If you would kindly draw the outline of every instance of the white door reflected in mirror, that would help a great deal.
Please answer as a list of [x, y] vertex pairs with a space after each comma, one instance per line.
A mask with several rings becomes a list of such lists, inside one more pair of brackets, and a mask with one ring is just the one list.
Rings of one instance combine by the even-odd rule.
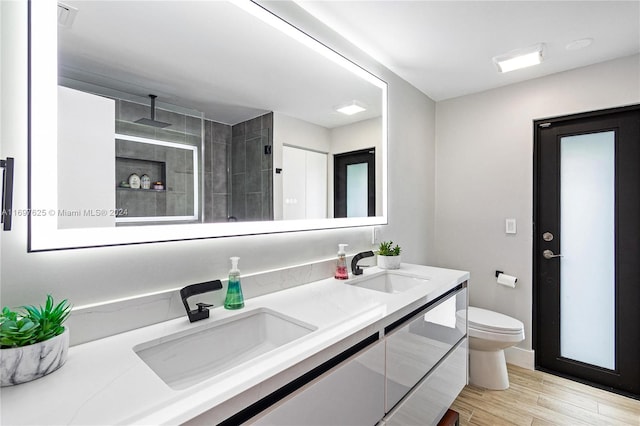
[[307, 218], [314, 219], [328, 218], [327, 205], [327, 154], [289, 146], [283, 146], [283, 169], [282, 173], [283, 189], [283, 194], [285, 201], [283, 212], [283, 220], [298, 220]]

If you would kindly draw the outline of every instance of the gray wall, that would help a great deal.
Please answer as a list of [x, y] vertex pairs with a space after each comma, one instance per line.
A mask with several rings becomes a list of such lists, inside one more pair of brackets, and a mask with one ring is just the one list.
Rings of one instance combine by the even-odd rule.
[[[436, 221], [437, 266], [459, 268], [471, 271], [470, 304], [508, 314], [524, 322], [526, 339], [518, 346], [529, 351], [532, 347], [532, 227], [533, 201], [533, 120], [625, 105], [640, 102], [640, 56], [636, 55], [472, 95], [436, 103], [437, 172]], [[519, 278], [515, 289], [498, 286], [494, 274], [497, 269]], [[517, 218], [517, 235], [505, 235], [505, 218]]]

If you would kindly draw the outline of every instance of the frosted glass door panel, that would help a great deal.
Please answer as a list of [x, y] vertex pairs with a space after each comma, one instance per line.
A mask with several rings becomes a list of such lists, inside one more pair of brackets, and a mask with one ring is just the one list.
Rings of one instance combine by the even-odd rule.
[[615, 233], [615, 135], [613, 131], [609, 131], [561, 138], [561, 174], [560, 227], [562, 234], [561, 242], [560, 275], [561, 312], [560, 325], [561, 356], [567, 358], [610, 369], [615, 369], [615, 253], [614, 249]]
[[368, 216], [368, 163], [359, 163], [357, 164], [351, 164], [347, 166], [347, 187], [346, 191], [347, 197], [347, 217], [364, 217]]

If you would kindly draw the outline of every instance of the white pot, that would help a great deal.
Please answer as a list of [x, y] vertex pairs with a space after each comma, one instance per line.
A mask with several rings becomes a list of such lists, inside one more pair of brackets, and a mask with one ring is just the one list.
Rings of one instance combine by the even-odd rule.
[[45, 341], [26, 346], [15, 348], [0, 349], [0, 372], [1, 386], [10, 386], [34, 380], [44, 376], [58, 369], [65, 363], [67, 356], [69, 344], [69, 329], [65, 326], [65, 331], [61, 334]]
[[387, 256], [377, 255], [377, 266], [382, 269], [399, 269], [401, 262], [401, 255], [395, 256]]

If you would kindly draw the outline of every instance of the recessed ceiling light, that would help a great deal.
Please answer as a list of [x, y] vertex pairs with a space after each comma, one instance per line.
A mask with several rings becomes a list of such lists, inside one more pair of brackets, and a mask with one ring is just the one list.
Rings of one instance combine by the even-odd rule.
[[504, 73], [523, 68], [539, 64], [543, 61], [543, 54], [544, 44], [541, 43], [527, 48], [514, 50], [506, 54], [496, 56], [492, 58], [497, 67], [499, 72]]
[[56, 5], [58, 6], [57, 10], [58, 16], [58, 24], [63, 27], [70, 28], [71, 27], [78, 12], [78, 9], [76, 8], [60, 2]]
[[336, 111], [346, 115], [353, 115], [360, 112], [366, 111], [366, 107], [362, 104], [356, 101], [355, 101], [350, 102], [350, 103], [336, 107]]
[[583, 39], [575, 40], [567, 44], [565, 47], [566, 50], [577, 50], [588, 47], [589, 46], [593, 43], [593, 39], [591, 38], [585, 38]]

